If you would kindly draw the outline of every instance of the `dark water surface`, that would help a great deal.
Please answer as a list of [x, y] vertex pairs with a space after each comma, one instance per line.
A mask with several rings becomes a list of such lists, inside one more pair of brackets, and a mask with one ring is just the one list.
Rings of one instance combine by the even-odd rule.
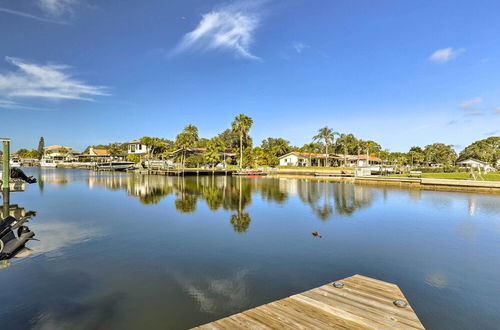
[[[12, 259], [0, 269], [2, 306], [0, 310], [0, 328], [7, 329], [185, 329], [345, 277], [360, 274], [398, 284], [428, 329], [496, 329], [500, 323], [500, 196], [490, 195], [396, 189], [298, 179], [269, 178], [195, 177], [183, 178], [90, 172], [85, 170], [26, 170], [40, 179], [38, 184], [29, 186], [26, 192], [11, 194], [11, 202], [38, 214], [27, 224], [39, 240], [27, 243], [34, 253], [29, 257]], [[324, 238], [315, 238], [310, 234], [319, 231]]]

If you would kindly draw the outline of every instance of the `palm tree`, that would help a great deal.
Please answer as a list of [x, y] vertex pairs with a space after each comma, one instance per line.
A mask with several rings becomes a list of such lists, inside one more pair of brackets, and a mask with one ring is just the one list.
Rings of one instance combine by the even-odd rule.
[[330, 145], [333, 144], [334, 140], [335, 140], [335, 136], [340, 136], [340, 134], [339, 133], [334, 131], [327, 126], [324, 127], [318, 130], [318, 134], [312, 138], [315, 141], [319, 141], [323, 140], [325, 144], [325, 162], [324, 166], [327, 167], [328, 161], [328, 150]]
[[239, 167], [240, 171], [242, 169], [243, 159], [243, 139], [247, 137], [250, 129], [253, 123], [253, 120], [249, 117], [243, 114], [241, 114], [234, 118], [236, 119], [232, 122], [232, 129], [233, 131], [238, 133], [239, 134], [240, 142], [240, 158]]

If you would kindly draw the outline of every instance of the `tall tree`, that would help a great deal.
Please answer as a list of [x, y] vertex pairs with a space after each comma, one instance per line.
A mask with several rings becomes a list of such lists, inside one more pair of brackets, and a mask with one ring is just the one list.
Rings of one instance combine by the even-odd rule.
[[476, 141], [470, 145], [466, 147], [463, 151], [461, 151], [459, 156], [459, 160], [464, 160], [472, 158], [489, 163], [495, 166], [500, 159], [500, 137], [495, 137], [494, 136], [481, 140]]
[[140, 139], [140, 143], [146, 146], [147, 148], [147, 159], [151, 159], [156, 155], [160, 154], [166, 151], [169, 147], [169, 141], [161, 138], [144, 136]]
[[40, 160], [43, 156], [45, 147], [44, 136], [40, 137], [40, 138], [37, 151], [38, 151], [38, 157]]
[[123, 151], [120, 144], [118, 143], [114, 143], [110, 145], [109, 144], [108, 152], [111, 157], [115, 157], [123, 153]]
[[183, 131], [177, 135], [175, 143], [178, 148], [182, 149], [182, 168], [184, 168], [185, 161], [186, 155], [186, 150], [194, 147], [199, 138], [198, 135], [198, 129], [193, 125], [190, 124], [185, 127]]
[[205, 153], [203, 155], [204, 159], [206, 163], [212, 166], [213, 166], [217, 165], [220, 161], [220, 153], [224, 152], [225, 151], [225, 147], [221, 138], [217, 137], [215, 137], [209, 140], [208, 140]]
[[434, 143], [425, 147], [424, 152], [428, 164], [432, 163], [437, 164], [451, 165], [457, 160], [457, 155], [452, 145], [448, 145], [441, 143]]
[[291, 148], [288, 141], [282, 138], [272, 138], [270, 137], [265, 140], [263, 140], [261, 146], [264, 151], [270, 155], [277, 157], [279, 157], [288, 153], [291, 151]]
[[253, 119], [243, 114], [241, 114], [234, 118], [236, 119], [232, 122], [232, 129], [233, 131], [238, 133], [240, 142], [239, 144], [240, 154], [240, 159], [239, 166], [240, 170], [242, 169], [243, 161], [243, 140], [247, 138], [250, 129], [253, 123]]
[[325, 146], [325, 167], [328, 166], [328, 156], [329, 148], [333, 143], [335, 139], [335, 136], [339, 136], [339, 133], [334, 131], [327, 126], [324, 127], [318, 130], [318, 134], [312, 138], [315, 141], [323, 141]]
[[412, 165], [416, 164], [415, 163], [420, 165], [421, 164], [425, 161], [425, 156], [424, 152], [421, 147], [415, 146], [413, 147], [411, 147], [408, 153], [408, 156], [410, 160], [410, 164]]

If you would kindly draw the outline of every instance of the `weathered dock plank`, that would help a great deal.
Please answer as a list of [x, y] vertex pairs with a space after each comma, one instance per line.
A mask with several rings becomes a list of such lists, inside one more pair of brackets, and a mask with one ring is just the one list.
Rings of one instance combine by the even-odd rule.
[[[212, 329], [216, 330], [225, 329], [424, 329], [416, 314], [397, 285], [378, 280], [360, 275], [356, 275], [337, 281], [343, 284], [343, 288], [337, 288], [332, 283], [270, 303], [194, 328], [200, 330]], [[396, 299], [407, 303], [406, 307], [398, 307], [393, 303]]]

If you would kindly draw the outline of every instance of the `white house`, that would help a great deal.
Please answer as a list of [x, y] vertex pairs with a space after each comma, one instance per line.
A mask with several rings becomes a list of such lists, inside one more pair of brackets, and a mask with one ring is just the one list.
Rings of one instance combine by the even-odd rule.
[[147, 146], [143, 144], [141, 144], [139, 140], [135, 140], [133, 141], [127, 142], [128, 147], [127, 148], [127, 153], [130, 154], [135, 154], [137, 155], [146, 154], [148, 150], [147, 151]]
[[[291, 152], [280, 157], [279, 158], [279, 166], [292, 166], [305, 167], [312, 166], [323, 167], [327, 161], [326, 154], [313, 153], [297, 152]], [[327, 166], [338, 166], [343, 160], [342, 156], [331, 154], [328, 157], [328, 161]], [[349, 160], [351, 156], [347, 156], [347, 160]]]
[[355, 164], [359, 167], [365, 167], [369, 166], [380, 165], [382, 162], [383, 161], [379, 158], [373, 155], [359, 155], [357, 156], [352, 156], [350, 157], [355, 157], [357, 160], [357, 164]]
[[47, 159], [53, 159], [51, 160], [62, 162], [62, 161], [69, 162], [76, 161], [80, 152], [76, 151], [75, 151], [70, 147], [68, 147], [60, 145], [52, 145], [44, 148], [44, 158]]
[[[325, 166], [326, 158], [326, 154], [309, 153], [299, 152], [292, 152], [279, 157], [279, 166], [294, 166], [301, 167], [316, 166], [320, 167]], [[358, 167], [378, 165], [381, 164], [381, 159], [372, 155], [367, 156], [365, 155], [357, 155], [359, 156], [352, 155], [330, 154], [328, 157], [328, 166], [339, 166], [343, 165], [349, 167]]]
[[311, 166], [320, 166], [321, 161], [324, 166], [325, 159], [325, 155], [323, 154], [306, 153], [300, 152], [292, 152], [279, 157], [279, 166], [296, 166], [300, 167]]
[[487, 172], [494, 170], [494, 168], [490, 165], [488, 163], [471, 158], [470, 158], [463, 161], [457, 162], [457, 165], [461, 167], [466, 167], [475, 169], [479, 169], [483, 170]]

